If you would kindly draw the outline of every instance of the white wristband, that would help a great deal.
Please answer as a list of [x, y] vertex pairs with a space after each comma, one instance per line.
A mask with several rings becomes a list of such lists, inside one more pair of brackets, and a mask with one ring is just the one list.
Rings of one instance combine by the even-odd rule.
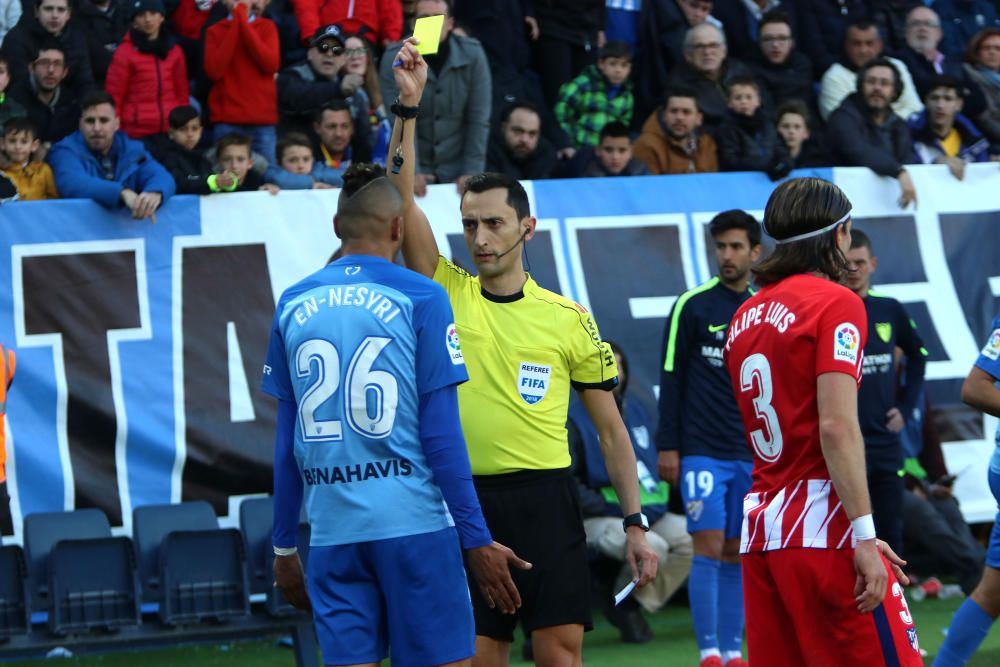
[[275, 556], [289, 556], [297, 554], [297, 547], [280, 547], [274, 546], [273, 549]]
[[866, 514], [855, 519], [851, 522], [855, 541], [862, 541], [876, 539], [876, 533], [873, 518], [871, 514]]

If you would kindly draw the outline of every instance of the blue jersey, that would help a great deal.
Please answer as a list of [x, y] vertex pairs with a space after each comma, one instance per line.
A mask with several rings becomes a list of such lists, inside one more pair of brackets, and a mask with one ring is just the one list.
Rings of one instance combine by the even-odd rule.
[[430, 280], [378, 257], [354, 255], [340, 259], [286, 290], [277, 304], [262, 386], [265, 392], [295, 404], [294, 455], [304, 486], [304, 500], [314, 546], [328, 546], [422, 534], [440, 530], [453, 524], [420, 442], [420, 397], [439, 389], [468, 380], [453, 321], [452, 310], [443, 288]]
[[[991, 333], [977, 360], [975, 365], [998, 381], [1000, 387], [1000, 315], [993, 320]], [[990, 467], [992, 472], [1000, 475], [1000, 424], [995, 436], [997, 446]], [[997, 501], [1000, 502], [1000, 496]]]

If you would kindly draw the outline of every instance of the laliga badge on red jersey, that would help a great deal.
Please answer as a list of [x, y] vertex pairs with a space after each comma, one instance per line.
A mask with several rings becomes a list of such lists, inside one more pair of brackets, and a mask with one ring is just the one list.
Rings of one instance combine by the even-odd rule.
[[550, 384], [551, 376], [551, 366], [521, 361], [519, 367], [517, 379], [519, 395], [529, 405], [533, 405], [542, 400], [546, 394]]
[[982, 350], [981, 354], [987, 358], [995, 361], [1000, 359], [1000, 329], [995, 329], [992, 333], [986, 345]]
[[836, 326], [834, 335], [835, 337], [833, 349], [833, 356], [835, 361], [846, 361], [856, 366], [860, 352], [860, 342], [861, 338], [858, 330], [856, 326], [848, 321]]
[[453, 365], [463, 365], [465, 364], [457, 331], [455, 324], [453, 323], [446, 328], [446, 345], [449, 357]]

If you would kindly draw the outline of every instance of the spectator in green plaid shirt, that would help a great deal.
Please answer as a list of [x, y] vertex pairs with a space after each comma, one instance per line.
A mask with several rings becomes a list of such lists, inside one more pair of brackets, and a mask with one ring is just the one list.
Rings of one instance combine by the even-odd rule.
[[629, 77], [633, 60], [628, 45], [622, 41], [610, 41], [604, 47], [596, 65], [590, 65], [578, 76], [561, 87], [558, 101], [554, 109], [557, 120], [571, 139], [576, 149], [599, 144], [601, 129], [610, 122], [619, 121], [627, 126], [631, 124], [634, 107], [633, 87]]

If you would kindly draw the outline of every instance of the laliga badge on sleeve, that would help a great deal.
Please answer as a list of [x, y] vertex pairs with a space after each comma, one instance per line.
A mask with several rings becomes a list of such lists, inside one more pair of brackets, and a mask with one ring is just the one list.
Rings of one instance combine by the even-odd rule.
[[1000, 328], [993, 330], [987, 343], [981, 352], [983, 356], [994, 361], [1000, 360]]
[[861, 337], [856, 326], [849, 322], [843, 322], [835, 328], [833, 354], [834, 360], [839, 361], [845, 361], [857, 365], [860, 352], [859, 346]]
[[446, 346], [449, 357], [453, 365], [463, 365], [465, 364], [457, 331], [455, 324], [453, 323], [446, 328]]
[[438, 53], [441, 34], [445, 18], [444, 14], [416, 19], [414, 26], [413, 35], [418, 41], [416, 48], [417, 52], [424, 56]]

